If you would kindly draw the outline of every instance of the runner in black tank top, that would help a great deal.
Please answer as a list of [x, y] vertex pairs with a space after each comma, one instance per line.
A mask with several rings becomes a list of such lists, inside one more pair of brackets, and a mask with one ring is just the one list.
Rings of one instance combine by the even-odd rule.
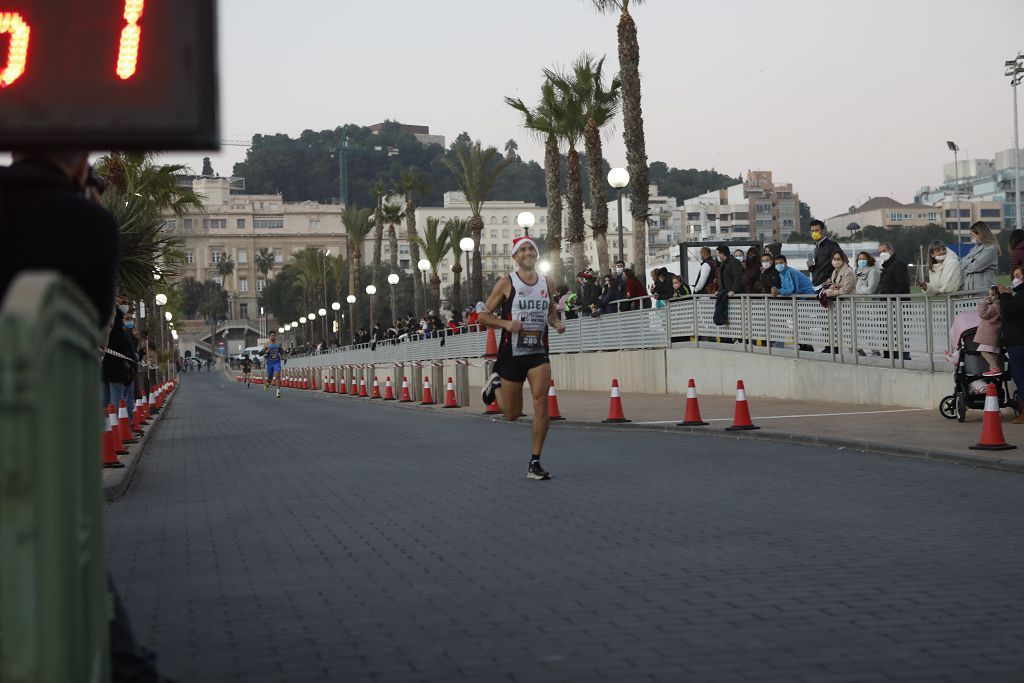
[[[549, 425], [547, 394], [550, 386], [551, 372], [548, 354], [548, 325], [553, 326], [559, 334], [565, 332], [565, 325], [556, 317], [553, 296], [545, 277], [536, 271], [538, 252], [532, 239], [527, 236], [513, 240], [512, 257], [518, 266], [517, 270], [497, 283], [486, 301], [485, 310], [479, 314], [479, 323], [502, 330], [497, 361], [492, 375], [482, 392], [483, 401], [488, 405], [497, 400], [508, 421], [515, 421], [522, 413], [522, 385], [528, 378], [533, 399], [532, 448], [527, 477], [536, 480], [548, 480], [551, 475], [540, 466], [540, 457]], [[497, 317], [491, 312], [501, 308], [502, 317]]]

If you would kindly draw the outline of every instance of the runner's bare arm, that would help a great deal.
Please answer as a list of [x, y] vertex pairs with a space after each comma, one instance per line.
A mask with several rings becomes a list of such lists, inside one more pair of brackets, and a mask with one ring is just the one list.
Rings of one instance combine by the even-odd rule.
[[549, 307], [548, 324], [556, 330], [560, 334], [564, 333], [566, 328], [564, 322], [558, 317], [558, 313], [556, 309], [556, 301], [553, 293], [549, 293], [550, 304]]
[[490, 312], [501, 306], [511, 293], [511, 278], [503, 276], [495, 285], [485, 303], [485, 310], [479, 313], [478, 321], [486, 326], [506, 330], [510, 332], [518, 331], [522, 325], [521, 321], [515, 320], [505, 320], [496, 316]]

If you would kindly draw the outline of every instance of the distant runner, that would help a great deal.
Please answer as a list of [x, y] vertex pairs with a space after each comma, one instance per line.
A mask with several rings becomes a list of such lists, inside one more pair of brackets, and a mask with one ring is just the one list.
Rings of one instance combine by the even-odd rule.
[[266, 366], [267, 382], [264, 386], [264, 391], [268, 390], [268, 386], [274, 383], [276, 375], [276, 397], [281, 398], [280, 386], [282, 365], [284, 361], [284, 353], [281, 344], [277, 342], [275, 331], [271, 331], [268, 340], [263, 346], [260, 355], [266, 357]]
[[[533, 399], [532, 448], [527, 477], [536, 480], [547, 480], [552, 476], [541, 467], [540, 456], [550, 422], [547, 397], [551, 378], [551, 368], [548, 353], [548, 326], [554, 327], [559, 334], [565, 332], [565, 326], [557, 317], [551, 291], [545, 277], [535, 270], [539, 253], [533, 240], [528, 236], [514, 239], [511, 254], [518, 268], [496, 284], [479, 315], [479, 323], [502, 330], [497, 359], [493, 373], [482, 392], [484, 403], [489, 405], [497, 399], [507, 420], [516, 421], [522, 413], [522, 385], [528, 378]], [[497, 318], [491, 312], [501, 307], [503, 317]]]
[[252, 368], [252, 363], [251, 359], [247, 356], [243, 356], [240, 364], [243, 373], [245, 385], [249, 386], [251, 381], [250, 375]]

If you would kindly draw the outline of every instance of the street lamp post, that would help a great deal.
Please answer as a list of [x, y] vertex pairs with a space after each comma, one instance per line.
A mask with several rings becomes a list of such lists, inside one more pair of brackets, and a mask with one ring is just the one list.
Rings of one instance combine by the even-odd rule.
[[353, 311], [356, 300], [356, 296], [353, 294], [349, 294], [346, 299], [350, 309], [349, 315], [350, 335], [350, 344], [354, 346], [354, 330], [353, 326], [352, 321], [354, 321], [354, 315]]
[[622, 189], [626, 187], [630, 180], [630, 176], [628, 172], [625, 168], [618, 167], [610, 170], [608, 174], [607, 179], [610, 185], [617, 190], [618, 237], [618, 260], [624, 262], [624, 241], [623, 224], [622, 201]]
[[[323, 264], [323, 283], [324, 305], [319, 311], [320, 316], [322, 317], [326, 315], [326, 309], [328, 305], [327, 284], [327, 278], [326, 274], [327, 264], [327, 260], [331, 253], [331, 249], [326, 249], [324, 253]], [[327, 334], [326, 321], [324, 318], [323, 326], [324, 334], [323, 339], [326, 345]]]
[[316, 312], [322, 321], [322, 329], [323, 333], [322, 340], [326, 348], [327, 344], [327, 312], [326, 308], [321, 308]]
[[459, 243], [459, 247], [466, 256], [466, 276], [465, 280], [466, 284], [465, 290], [467, 294], [466, 299], [468, 304], [471, 297], [469, 284], [471, 281], [471, 277], [470, 266], [471, 260], [470, 256], [472, 251], [475, 247], [475, 242], [472, 237], [467, 236], [461, 239]]
[[315, 327], [312, 322], [316, 319], [316, 312], [310, 312], [307, 316], [308, 326], [307, 330], [308, 338], [308, 343], [311, 344], [314, 338]]
[[400, 280], [400, 276], [396, 273], [392, 273], [387, 276], [387, 281], [390, 286], [393, 326], [397, 329], [397, 317], [396, 306], [395, 287]]
[[331, 303], [331, 308], [335, 313], [335, 325], [338, 329], [334, 331], [336, 331], [338, 336], [338, 344], [340, 347], [341, 330], [341, 326], [339, 316], [339, 311], [341, 307], [341, 303], [336, 301]]
[[1021, 206], [1020, 175], [1021, 171], [1018, 114], [1018, 105], [1017, 88], [1024, 76], [1024, 52], [1017, 54], [1014, 60], [1005, 61], [1006, 68], [1005, 75], [1010, 77], [1012, 86], [1014, 118], [1014, 164], [1015, 168], [1014, 179], [1015, 209], [1015, 220], [1014, 224], [1017, 229], [1021, 229]]
[[535, 223], [535, 217], [532, 212], [526, 211], [527, 212], [522, 212], [517, 215], [517, 225], [524, 230], [524, 234], [529, 237], [529, 230]]
[[429, 260], [424, 258], [418, 261], [417, 266], [421, 273], [421, 280], [423, 284], [422, 288], [423, 292], [423, 309], [425, 313], [429, 311], [426, 283], [426, 273], [431, 267]]
[[166, 295], [162, 293], [157, 293], [154, 298], [156, 304], [158, 308], [157, 316], [155, 317], [160, 333], [158, 344], [161, 352], [165, 352], [166, 350], [164, 326], [160, 319], [160, 314], [159, 312], [167, 302], [168, 300]]
[[[955, 181], [956, 185], [955, 192], [955, 205], [958, 251], [962, 251], [962, 236], [960, 216], [960, 187], [959, 176], [958, 155], [959, 147], [954, 141], [947, 141], [947, 148], [954, 153], [954, 161]], [[963, 255], [958, 253], [958, 257]]]
[[366, 285], [365, 291], [370, 298], [369, 300], [370, 312], [370, 329], [372, 334], [375, 324], [375, 317], [374, 300], [377, 289], [373, 284]]

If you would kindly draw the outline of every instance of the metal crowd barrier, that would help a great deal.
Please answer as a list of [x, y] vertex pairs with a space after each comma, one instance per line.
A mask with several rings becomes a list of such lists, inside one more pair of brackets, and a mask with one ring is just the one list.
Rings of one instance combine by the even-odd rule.
[[[986, 292], [963, 292], [947, 297], [928, 297], [922, 294], [850, 296], [836, 297], [826, 309], [815, 296], [772, 297], [765, 295], [739, 295], [729, 300], [728, 325], [714, 325], [715, 296], [693, 295], [672, 300], [660, 308], [643, 308], [567, 320], [565, 334], [549, 333], [552, 354], [694, 346], [773, 355], [804, 357], [854, 364], [877, 364], [932, 371], [948, 367], [944, 358], [952, 349], [948, 331], [956, 315], [975, 308]], [[378, 343], [374, 351], [368, 343], [295, 358], [294, 365], [315, 367], [348, 363], [380, 363], [481, 357], [487, 340], [484, 332], [467, 329], [460, 334], [445, 333], [442, 337], [412, 339], [396, 343]]]
[[74, 285], [50, 272], [28, 272], [17, 277], [8, 289], [0, 313], [5, 348], [0, 358], [0, 681], [7, 683], [52, 682], [103, 682], [109, 679], [109, 619], [111, 606], [106, 587], [102, 525], [101, 435], [102, 419], [97, 349], [100, 343], [94, 307]]

